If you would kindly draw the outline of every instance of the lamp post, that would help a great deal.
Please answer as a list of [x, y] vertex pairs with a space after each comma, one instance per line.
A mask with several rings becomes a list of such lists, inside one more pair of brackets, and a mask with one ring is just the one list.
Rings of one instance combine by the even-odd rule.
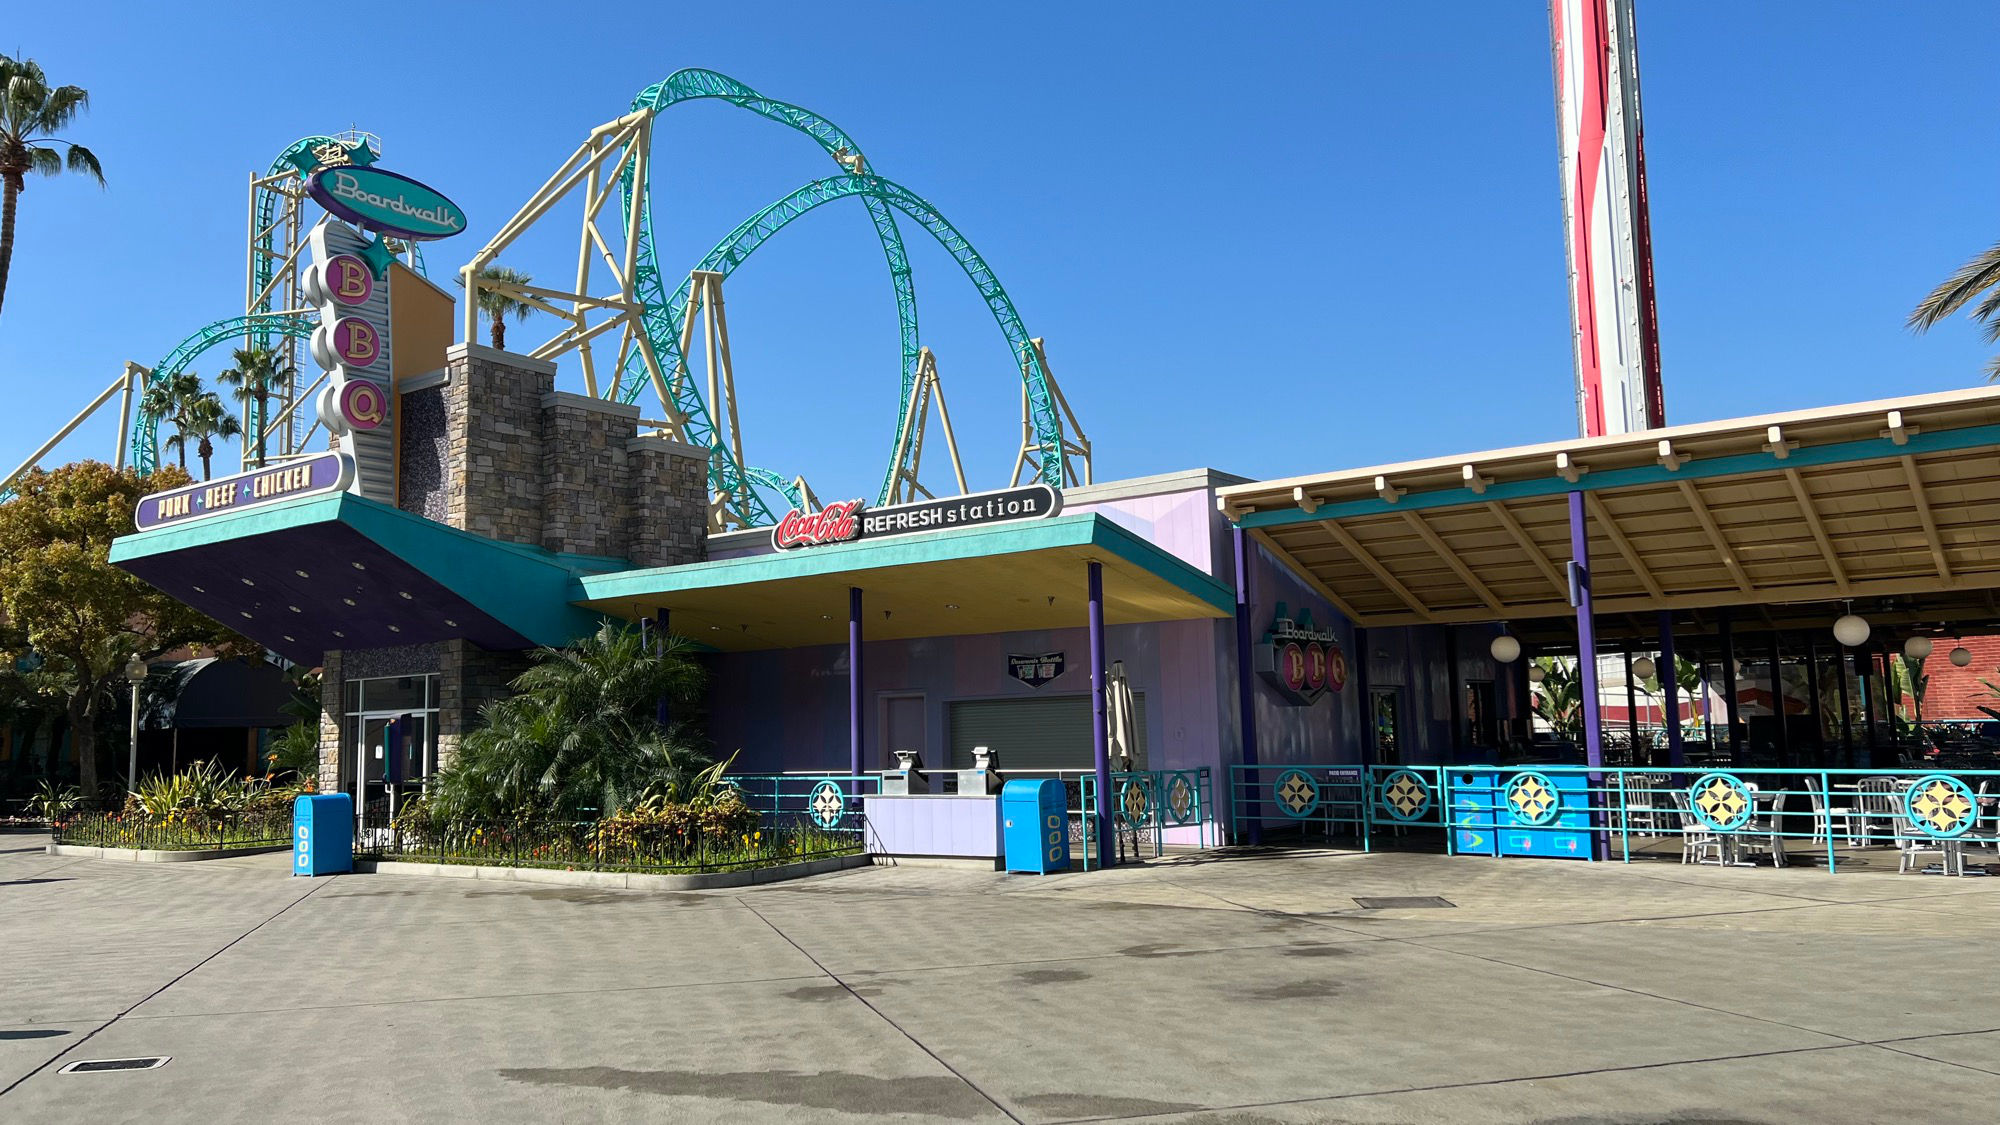
[[131, 687], [127, 784], [128, 791], [137, 788], [137, 742], [139, 730], [140, 702], [140, 688], [147, 675], [147, 664], [134, 652], [122, 670]]

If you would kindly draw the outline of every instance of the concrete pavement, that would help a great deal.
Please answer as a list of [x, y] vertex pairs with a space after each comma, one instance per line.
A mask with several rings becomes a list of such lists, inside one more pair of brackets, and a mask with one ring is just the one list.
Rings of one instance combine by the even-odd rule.
[[[654, 894], [389, 876], [289, 879], [284, 855], [157, 867], [45, 856], [34, 837], [0, 835], [0, 1121], [824, 1121], [1551, 1122], [1991, 1121], [2000, 1116], [2000, 1002], [1987, 967], [2000, 927], [2000, 880], [1331, 853], [1191, 857], [1138, 868], [1039, 879], [950, 870], [875, 868], [755, 889]], [[170, 1054], [157, 1071], [62, 1075], [65, 1062]], [[1443, 896], [1450, 908], [1362, 910], [1355, 896]]]

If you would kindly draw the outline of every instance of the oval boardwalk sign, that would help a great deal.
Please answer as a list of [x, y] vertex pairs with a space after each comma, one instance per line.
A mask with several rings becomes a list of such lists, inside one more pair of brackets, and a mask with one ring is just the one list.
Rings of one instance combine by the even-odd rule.
[[331, 213], [368, 230], [412, 240], [434, 240], [462, 233], [466, 226], [465, 214], [443, 195], [414, 179], [372, 167], [351, 166], [322, 169], [311, 178], [308, 189], [311, 196]]

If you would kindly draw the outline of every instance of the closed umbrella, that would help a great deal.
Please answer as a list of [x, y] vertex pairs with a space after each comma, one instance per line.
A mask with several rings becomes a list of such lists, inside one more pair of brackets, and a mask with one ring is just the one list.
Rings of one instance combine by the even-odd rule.
[[1137, 764], [1137, 736], [1133, 694], [1121, 661], [1114, 661], [1112, 666], [1106, 687], [1106, 718], [1110, 757], [1115, 769], [1130, 770]]

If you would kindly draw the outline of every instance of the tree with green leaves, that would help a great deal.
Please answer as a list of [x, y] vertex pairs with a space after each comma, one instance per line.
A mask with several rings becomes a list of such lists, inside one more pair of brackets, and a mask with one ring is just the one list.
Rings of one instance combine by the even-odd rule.
[[1574, 660], [1560, 657], [1536, 657], [1532, 666], [1541, 669], [1544, 678], [1534, 684], [1531, 705], [1532, 714], [1539, 718], [1559, 737], [1581, 742], [1584, 732], [1584, 717], [1581, 679]]
[[431, 790], [432, 811], [448, 818], [542, 814], [565, 817], [603, 816], [632, 806], [648, 795], [680, 790], [711, 763], [685, 723], [658, 724], [655, 709], [662, 698], [683, 709], [699, 698], [705, 675], [684, 638], [650, 645], [637, 628], [621, 629], [607, 622], [597, 633], [562, 649], [543, 648], [531, 654], [532, 666], [511, 683], [515, 694], [481, 709], [482, 726], [467, 735], [456, 758], [442, 769]]
[[145, 659], [188, 648], [226, 656], [255, 650], [256, 646], [211, 619], [107, 562], [111, 540], [132, 531], [132, 513], [141, 496], [188, 483], [187, 473], [169, 465], [147, 475], [87, 460], [49, 471], [33, 469], [15, 482], [15, 498], [0, 504], [0, 612], [26, 639], [48, 675], [59, 680], [84, 794], [98, 794], [102, 751], [97, 738], [100, 717], [118, 706], [125, 661], [135, 652]]
[[105, 180], [98, 160], [89, 149], [54, 134], [68, 128], [88, 104], [89, 92], [73, 84], [51, 88], [41, 67], [32, 60], [0, 55], [0, 307], [4, 302], [14, 246], [18, 198], [25, 189], [28, 172], [51, 178], [66, 170], [91, 177], [102, 186]]
[[[490, 318], [489, 335], [491, 346], [497, 350], [505, 350], [505, 320], [511, 319], [519, 323], [538, 310], [536, 306], [513, 294], [483, 287], [479, 289], [477, 302], [480, 311]], [[482, 269], [477, 277], [482, 282], [496, 282], [508, 285], [527, 286], [533, 281], [531, 276], [501, 265], [492, 265]]]
[[274, 347], [253, 347], [234, 349], [232, 358], [234, 366], [217, 374], [218, 383], [231, 388], [231, 396], [239, 403], [254, 409], [248, 415], [254, 419], [254, 467], [262, 468], [267, 458], [267, 440], [270, 428], [269, 403], [271, 398], [282, 393], [294, 377], [294, 371], [283, 363], [282, 354]]
[[142, 413], [161, 423], [172, 425], [176, 431], [164, 439], [163, 444], [177, 453], [179, 466], [184, 472], [187, 467], [187, 444], [190, 437], [186, 425], [193, 403], [206, 394], [200, 376], [193, 372], [182, 372], [164, 379], [150, 382], [141, 396], [139, 407]]

